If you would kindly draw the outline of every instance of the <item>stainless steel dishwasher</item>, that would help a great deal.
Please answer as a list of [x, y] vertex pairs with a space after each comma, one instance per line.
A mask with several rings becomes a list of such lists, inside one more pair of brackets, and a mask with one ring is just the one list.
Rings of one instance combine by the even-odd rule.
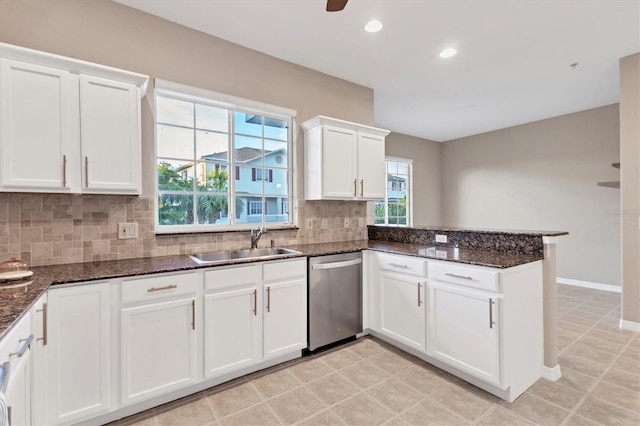
[[308, 310], [309, 344], [308, 348], [310, 352], [316, 349], [356, 335], [362, 331], [362, 257], [360, 252], [310, 257], [308, 263], [308, 295], [309, 305]]

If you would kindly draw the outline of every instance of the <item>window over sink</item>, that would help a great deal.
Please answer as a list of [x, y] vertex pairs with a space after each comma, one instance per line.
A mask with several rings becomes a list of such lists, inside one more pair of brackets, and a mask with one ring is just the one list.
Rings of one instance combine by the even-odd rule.
[[386, 183], [385, 200], [375, 201], [374, 208], [374, 223], [381, 225], [411, 226], [412, 222], [412, 207], [411, 203], [412, 185], [412, 160], [392, 157], [387, 157], [385, 162], [386, 168]]
[[231, 96], [163, 81], [156, 80], [155, 96], [156, 114], [156, 233], [197, 232], [248, 228], [258, 225], [293, 225], [295, 219], [288, 207], [292, 199], [293, 165], [292, 151], [295, 111]]

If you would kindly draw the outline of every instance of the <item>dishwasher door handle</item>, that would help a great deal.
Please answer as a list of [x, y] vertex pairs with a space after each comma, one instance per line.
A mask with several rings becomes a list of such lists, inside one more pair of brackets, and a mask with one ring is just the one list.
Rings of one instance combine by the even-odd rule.
[[311, 264], [311, 269], [314, 270], [333, 269], [351, 266], [363, 263], [361, 259], [355, 259], [353, 260], [343, 261], [337, 262], [323, 263], [319, 263]]

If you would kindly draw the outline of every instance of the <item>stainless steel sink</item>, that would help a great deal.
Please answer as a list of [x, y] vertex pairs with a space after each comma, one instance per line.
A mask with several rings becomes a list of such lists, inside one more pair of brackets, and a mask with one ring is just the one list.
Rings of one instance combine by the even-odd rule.
[[301, 252], [281, 247], [276, 247], [272, 248], [259, 248], [253, 249], [231, 250], [208, 252], [189, 255], [189, 257], [199, 264], [210, 264], [241, 259], [263, 259], [267, 260], [272, 258], [276, 258], [289, 255], [303, 254]]

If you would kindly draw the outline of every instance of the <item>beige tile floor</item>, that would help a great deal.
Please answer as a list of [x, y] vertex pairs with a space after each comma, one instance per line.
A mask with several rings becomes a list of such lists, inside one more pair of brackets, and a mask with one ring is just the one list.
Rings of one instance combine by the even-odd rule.
[[468, 424], [491, 425], [640, 425], [640, 338], [638, 333], [619, 330], [620, 294], [560, 285], [558, 301], [560, 362], [563, 376], [557, 383], [541, 379], [513, 403], [507, 403], [446, 373], [373, 338], [364, 338], [331, 351], [274, 367], [113, 423], [117, 425], [161, 426], [168, 425], [408, 425], [461, 425]]

